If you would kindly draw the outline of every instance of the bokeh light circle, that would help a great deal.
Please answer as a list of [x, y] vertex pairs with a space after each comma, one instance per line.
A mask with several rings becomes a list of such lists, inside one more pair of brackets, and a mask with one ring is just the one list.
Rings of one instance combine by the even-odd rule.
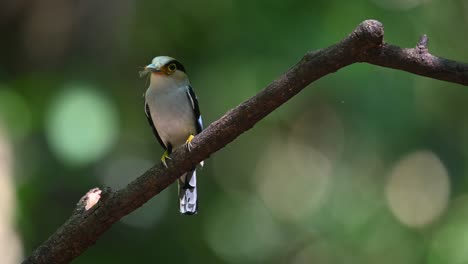
[[295, 222], [303, 220], [317, 211], [325, 200], [325, 197], [329, 190], [332, 168], [330, 160], [321, 153], [310, 147], [301, 144], [295, 144], [290, 141], [286, 144], [283, 143], [280, 136], [274, 136], [269, 147], [265, 151], [257, 166], [256, 174], [258, 181], [258, 192], [268, 208], [278, 217], [284, 220]]
[[261, 201], [246, 193], [245, 196], [235, 201], [220, 200], [211, 208], [205, 213], [207, 217], [204, 230], [206, 240], [213, 251], [221, 258], [231, 263], [244, 263], [252, 261], [256, 263], [263, 263], [267, 257], [274, 253], [277, 248], [280, 244], [281, 237], [279, 228]]
[[441, 161], [434, 153], [427, 151], [418, 151], [408, 155], [395, 164], [390, 174], [386, 187], [386, 197], [391, 210], [397, 219], [404, 224], [410, 227], [424, 227], [437, 219], [444, 211], [448, 205], [450, 190], [450, 185], [448, 173]]
[[51, 148], [54, 153], [59, 159], [68, 164], [77, 165], [85, 165], [97, 160], [107, 153], [116, 141], [118, 133], [118, 117], [115, 107], [108, 98], [96, 91], [97, 88], [84, 85], [79, 85], [75, 84], [68, 87], [59, 93], [51, 104], [47, 118], [47, 137]]

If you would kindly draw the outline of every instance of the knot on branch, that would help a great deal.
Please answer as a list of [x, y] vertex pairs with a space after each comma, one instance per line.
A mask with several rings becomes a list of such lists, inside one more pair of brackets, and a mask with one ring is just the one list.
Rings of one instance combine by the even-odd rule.
[[425, 34], [421, 36], [416, 46], [416, 51], [421, 59], [422, 61], [426, 61], [429, 56], [430, 58], [430, 55], [428, 51], [428, 38]]
[[426, 36], [425, 34], [421, 36], [416, 47], [419, 49], [425, 49], [427, 50], [428, 43], [428, 39], [427, 34]]
[[353, 32], [357, 39], [364, 42], [371, 44], [373, 45], [371, 46], [380, 46], [382, 43], [383, 45], [384, 28], [381, 22], [380, 22], [376, 20], [365, 20], [359, 24]]

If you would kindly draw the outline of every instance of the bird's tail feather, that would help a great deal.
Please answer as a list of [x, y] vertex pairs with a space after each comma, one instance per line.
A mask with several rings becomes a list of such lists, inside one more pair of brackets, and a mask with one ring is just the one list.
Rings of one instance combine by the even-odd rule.
[[192, 215], [197, 213], [198, 205], [197, 198], [196, 175], [196, 170], [193, 170], [186, 173], [179, 178], [178, 182], [180, 210], [180, 213], [188, 215]]

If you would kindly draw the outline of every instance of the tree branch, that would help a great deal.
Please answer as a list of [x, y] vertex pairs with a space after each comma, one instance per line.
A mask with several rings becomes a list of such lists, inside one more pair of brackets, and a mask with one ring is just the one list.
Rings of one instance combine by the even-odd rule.
[[365, 20], [351, 34], [338, 43], [327, 48], [306, 54], [298, 63], [256, 95], [228, 112], [218, 120], [213, 123], [192, 141], [193, 151], [189, 152], [184, 148], [177, 148], [173, 153], [167, 169], [159, 163], [124, 188], [116, 191], [93, 189], [82, 198], [68, 220], [50, 237], [31, 254], [23, 263], [67, 263], [82, 253], [116, 222], [139, 207], [174, 182], [180, 175], [228, 144], [263, 118], [295, 95], [312, 82], [345, 66], [358, 62], [363, 62], [406, 71], [431, 78], [468, 85], [468, 65], [466, 64], [437, 57], [430, 54], [427, 48], [427, 37], [423, 36], [415, 48], [402, 48], [384, 43], [383, 39], [384, 33], [382, 24], [374, 20]]

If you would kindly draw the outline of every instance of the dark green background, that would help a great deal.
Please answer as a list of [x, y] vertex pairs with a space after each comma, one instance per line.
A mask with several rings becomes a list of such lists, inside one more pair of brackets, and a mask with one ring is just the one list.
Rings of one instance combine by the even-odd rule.
[[[299, 60], [305, 52], [326, 47], [345, 37], [363, 20], [373, 18], [385, 24], [385, 41], [404, 47], [414, 47], [422, 34], [429, 35], [429, 49], [433, 54], [468, 62], [468, 2], [461, 0], [262, 1], [207, 0], [193, 1], [90, 1], [18, 1], [0, 1], [0, 132], [0, 153], [11, 153], [11, 162], [0, 163], [0, 175], [4, 180], [0, 206], [7, 230], [2, 247], [20, 259], [13, 235], [18, 234], [23, 254], [27, 255], [67, 219], [79, 198], [92, 187], [122, 187], [157, 162], [162, 152], [145, 120], [142, 95], [148, 84], [147, 80], [138, 78], [138, 71], [156, 55], [168, 55], [179, 59], [185, 66], [198, 97], [205, 124], [209, 124], [240, 103], [255, 94]], [[464, 263], [468, 261], [466, 246], [468, 234], [467, 135], [468, 91], [465, 87], [366, 64], [356, 64], [325, 77], [313, 84], [231, 144], [213, 155], [199, 173], [200, 211], [196, 217], [179, 216], [175, 186], [171, 186], [132, 215], [115, 225], [100, 240], [72, 263], [432, 263]]]

